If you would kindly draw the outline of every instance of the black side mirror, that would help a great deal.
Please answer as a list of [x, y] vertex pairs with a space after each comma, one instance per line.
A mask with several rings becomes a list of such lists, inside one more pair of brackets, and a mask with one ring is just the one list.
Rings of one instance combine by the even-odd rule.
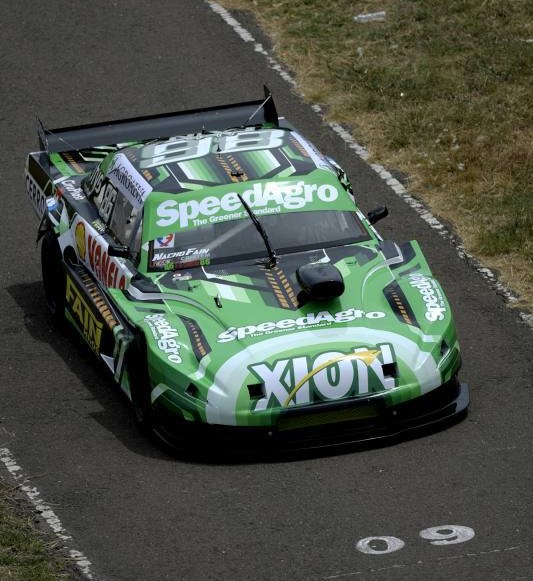
[[129, 247], [124, 245], [120, 245], [110, 244], [107, 251], [109, 256], [116, 257], [126, 258], [127, 259], [131, 257], [131, 253]]
[[376, 208], [369, 212], [368, 211], [367, 217], [370, 223], [370, 224], [374, 224], [383, 218], [384, 218], [389, 215], [388, 214], [388, 210], [386, 206], [380, 206]]

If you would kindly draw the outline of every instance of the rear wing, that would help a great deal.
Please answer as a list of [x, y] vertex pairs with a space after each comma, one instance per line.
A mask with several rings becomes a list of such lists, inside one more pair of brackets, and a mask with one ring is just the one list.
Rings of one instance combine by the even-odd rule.
[[234, 127], [243, 127], [247, 125], [260, 125], [267, 123], [279, 126], [278, 114], [270, 91], [265, 86], [265, 97], [259, 100], [208, 108], [161, 114], [76, 126], [53, 129], [47, 129], [38, 119], [38, 132], [40, 149], [49, 153], [87, 149], [92, 147], [163, 138], [197, 132], [223, 130]]

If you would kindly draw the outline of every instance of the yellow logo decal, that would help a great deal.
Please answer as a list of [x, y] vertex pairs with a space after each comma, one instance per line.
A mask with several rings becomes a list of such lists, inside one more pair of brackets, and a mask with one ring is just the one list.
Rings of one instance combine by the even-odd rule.
[[382, 351], [378, 350], [366, 350], [343, 355], [330, 359], [309, 372], [296, 384], [285, 401], [283, 405], [287, 407], [298, 391], [309, 379], [321, 371], [341, 361], [350, 360], [359, 360], [365, 363], [368, 368]]
[[76, 226], [75, 231], [75, 238], [79, 256], [80, 256], [81, 260], [85, 260], [86, 252], [86, 245], [85, 228], [84, 223], [80, 221]]
[[67, 274], [66, 289], [66, 299], [71, 309], [72, 313], [90, 346], [97, 353], [100, 346], [103, 324], [103, 322], [99, 321], [93, 313], [86, 301], [70, 277]]

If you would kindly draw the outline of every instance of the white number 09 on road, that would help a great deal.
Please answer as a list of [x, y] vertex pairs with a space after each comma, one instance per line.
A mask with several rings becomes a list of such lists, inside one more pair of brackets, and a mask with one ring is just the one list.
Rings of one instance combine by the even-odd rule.
[[[443, 525], [432, 527], [422, 530], [419, 534], [421, 538], [429, 541], [433, 545], [447, 545], [463, 543], [472, 539], [475, 535], [474, 530], [470, 527], [459, 525]], [[375, 555], [381, 555], [391, 553], [402, 549], [405, 545], [405, 541], [393, 536], [375, 536], [364, 538], [358, 541], [356, 545], [357, 550], [366, 554]]]

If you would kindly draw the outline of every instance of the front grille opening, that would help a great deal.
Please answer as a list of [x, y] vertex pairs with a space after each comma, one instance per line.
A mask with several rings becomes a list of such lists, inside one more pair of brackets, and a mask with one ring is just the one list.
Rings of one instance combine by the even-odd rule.
[[396, 363], [394, 362], [390, 363], [382, 364], [382, 369], [384, 377], [388, 377], [397, 378], [398, 376], [398, 368]]
[[449, 353], [450, 349], [450, 348], [446, 341], [444, 340], [442, 340], [440, 348], [440, 353], [441, 357], [443, 357]]
[[377, 422], [380, 415], [380, 410], [378, 405], [374, 403], [354, 407], [349, 407], [319, 412], [296, 414], [286, 413], [281, 415], [278, 422], [278, 429], [281, 431], [302, 429], [315, 427], [342, 430], [341, 425], [345, 426], [349, 423], [354, 422], [361, 427], [366, 426], [373, 425]]
[[199, 389], [193, 384], [191, 382], [185, 390], [186, 393], [191, 397], [196, 399], [200, 399], [200, 394]]
[[248, 388], [250, 399], [254, 400], [259, 399], [266, 397], [266, 393], [264, 384], [262, 383], [258, 383], [256, 384], [250, 384], [247, 386]]

